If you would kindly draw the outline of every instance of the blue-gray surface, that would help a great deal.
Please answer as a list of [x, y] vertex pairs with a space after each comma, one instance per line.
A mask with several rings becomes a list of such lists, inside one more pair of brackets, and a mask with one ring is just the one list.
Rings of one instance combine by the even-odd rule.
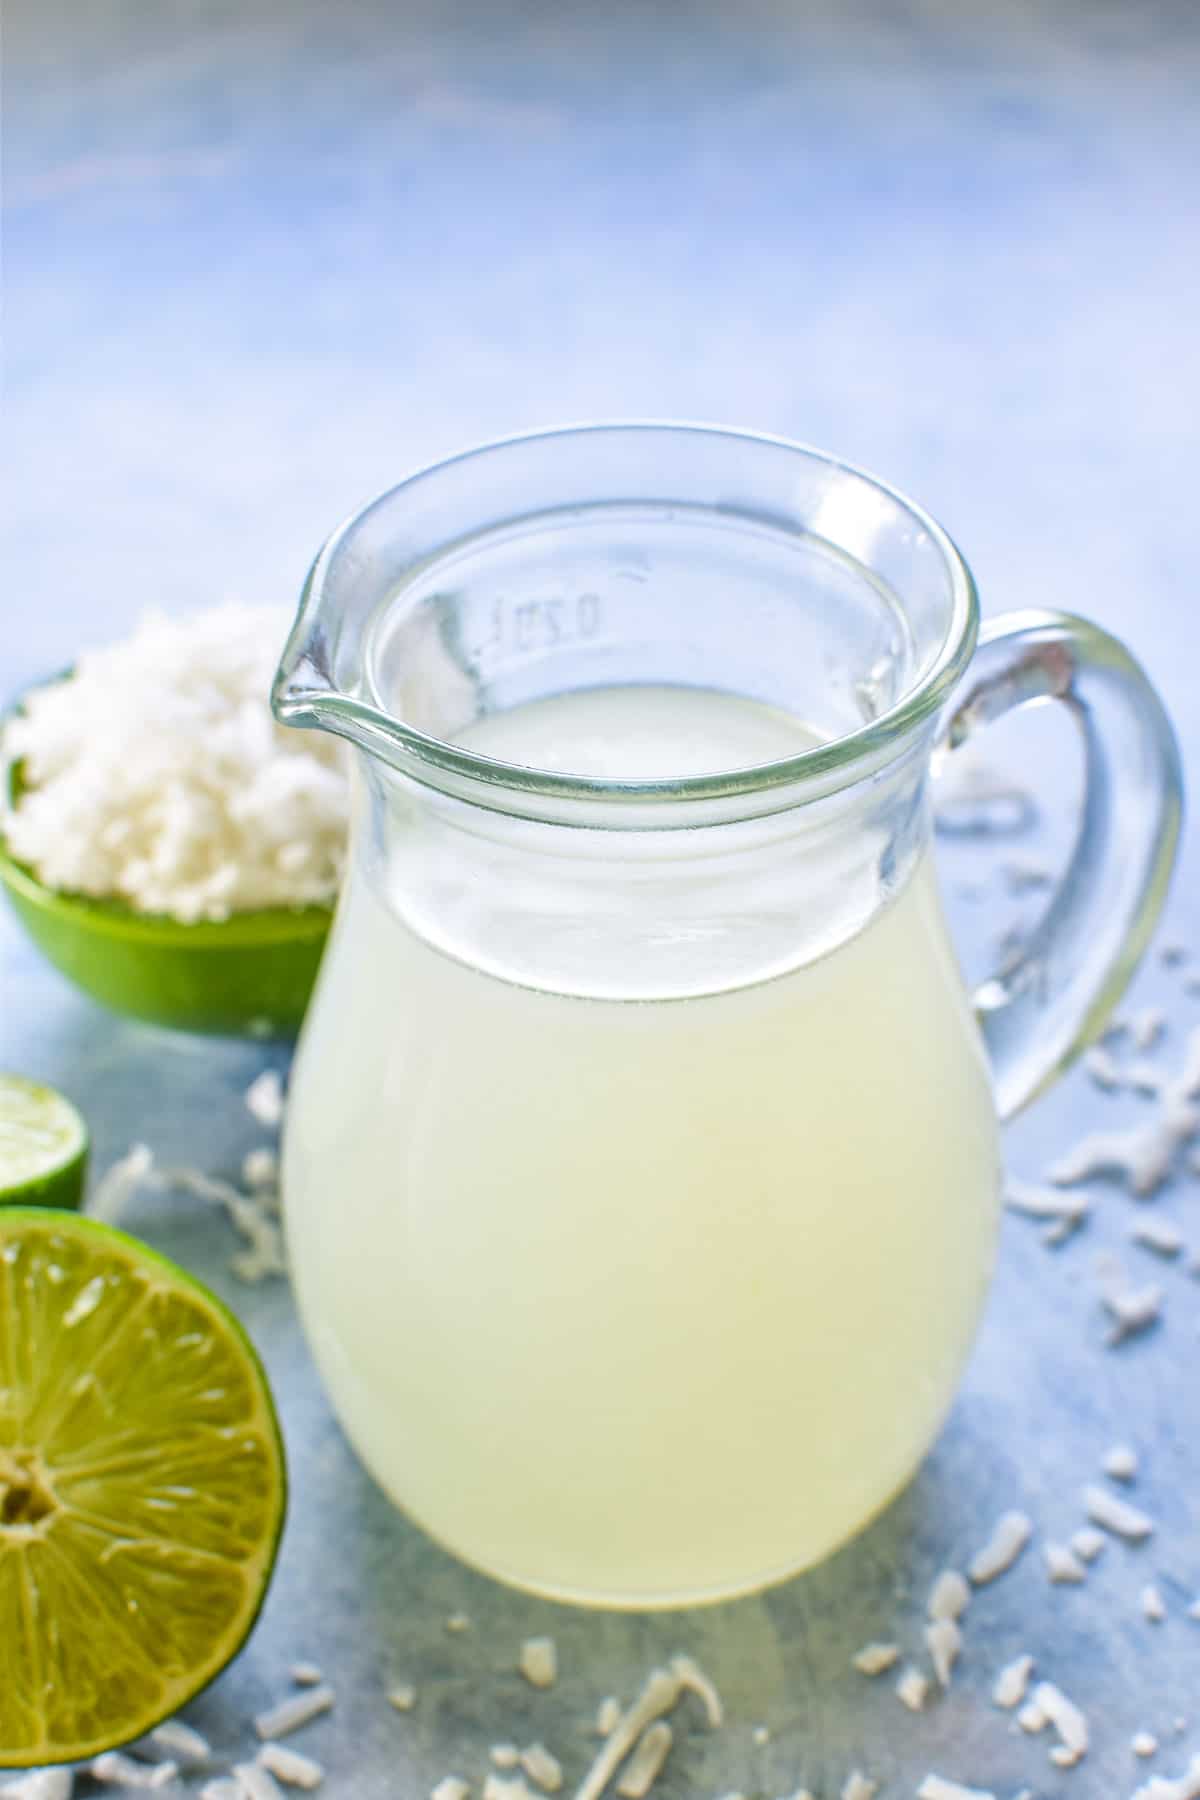
[[[968, 550], [989, 607], [1067, 603], [1130, 637], [1169, 701], [1191, 767], [1200, 753], [1194, 614], [1200, 22], [1190, 0], [1084, 4], [744, 0], [588, 6], [527, 0], [240, 0], [12, 0], [6, 20], [7, 360], [2, 684], [10, 691], [126, 626], [144, 605], [293, 595], [316, 542], [343, 512], [414, 466], [473, 440], [563, 418], [648, 414], [714, 418], [805, 438], [878, 469], [931, 505]], [[1138, 1784], [1129, 1735], [1144, 1726], [1165, 1741], [1155, 1767], [1173, 1770], [1200, 1746], [1200, 1626], [1184, 1610], [1200, 1588], [1198, 1286], [1169, 1266], [1165, 1323], [1118, 1351], [1104, 1352], [1093, 1259], [1108, 1244], [1151, 1277], [1148, 1254], [1127, 1245], [1132, 1203], [1108, 1189], [1090, 1228], [1055, 1253], [1011, 1220], [990, 1314], [955, 1418], [914, 1486], [865, 1537], [817, 1572], [759, 1599], [671, 1619], [592, 1616], [512, 1595], [453, 1564], [390, 1510], [352, 1460], [319, 1394], [283, 1285], [238, 1290], [219, 1226], [199, 1208], [147, 1200], [136, 1223], [214, 1282], [244, 1314], [281, 1392], [296, 1492], [281, 1568], [260, 1628], [239, 1660], [192, 1712], [225, 1754], [246, 1750], [250, 1714], [283, 1691], [288, 1660], [315, 1656], [338, 1684], [337, 1711], [305, 1733], [335, 1796], [419, 1798], [452, 1768], [480, 1781], [489, 1742], [545, 1738], [576, 1778], [591, 1751], [580, 1726], [606, 1692], [630, 1695], [654, 1660], [679, 1645], [696, 1649], [726, 1693], [730, 1724], [713, 1736], [691, 1721], [658, 1788], [665, 1797], [810, 1788], [830, 1800], [855, 1764], [906, 1796], [929, 1766], [993, 1790], [1120, 1800]], [[56, 1081], [85, 1106], [101, 1164], [141, 1136], [167, 1157], [231, 1170], [256, 1133], [238, 1098], [263, 1052], [122, 1026], [92, 1008], [37, 961], [7, 917], [0, 928], [0, 1063]], [[894, 1632], [918, 1652], [922, 1593], [937, 1567], [968, 1555], [1002, 1507], [1024, 1505], [1049, 1538], [1080, 1523], [1079, 1488], [1117, 1435], [1143, 1451], [1141, 1494], [1161, 1528], [1143, 1550], [1110, 1547], [1082, 1588], [1050, 1588], [1037, 1554], [975, 1600], [955, 1686], [919, 1719], [847, 1666], [859, 1643]], [[1091, 1713], [1094, 1747], [1081, 1769], [1063, 1773], [987, 1699], [998, 1664], [1024, 1649]], [[1136, 1098], [1102, 1099], [1077, 1075], [1009, 1134], [1012, 1162], [1029, 1173], [1091, 1121], [1133, 1112]], [[547, 1630], [558, 1640], [563, 1676], [539, 1696], [512, 1671], [521, 1638]], [[1140, 990], [1170, 1007], [1172, 1057], [1198, 1000], [1156, 963]], [[1200, 1244], [1200, 1183], [1182, 1176], [1156, 1204]], [[1173, 900], [1175, 934], [1188, 941], [1197, 867], [1188, 851]], [[411, 1716], [387, 1708], [383, 1686], [405, 1678], [421, 1690]], [[1161, 1585], [1170, 1618], [1147, 1624], [1137, 1596], [1148, 1580]], [[996, 881], [973, 913], [977, 938], [1003, 913]], [[474, 1628], [450, 1636], [443, 1620], [461, 1608]]]

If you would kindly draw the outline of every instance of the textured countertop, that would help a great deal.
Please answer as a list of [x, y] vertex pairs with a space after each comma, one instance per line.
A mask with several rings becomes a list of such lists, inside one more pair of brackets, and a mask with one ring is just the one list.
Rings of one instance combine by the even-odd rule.
[[[245, 1], [12, 0], [7, 14], [3, 688], [7, 693], [125, 628], [149, 602], [176, 609], [226, 595], [291, 600], [317, 543], [343, 513], [417, 465], [480, 438], [570, 418], [651, 414], [710, 418], [805, 438], [876, 469], [931, 506], [966, 549], [991, 612], [1026, 604], [1070, 605], [1127, 636], [1166, 695], [1192, 768], [1200, 755], [1195, 623], [1200, 22], [1191, 4], [918, 3], [540, 4], [539, 0]], [[315, 1381], [284, 1283], [238, 1287], [224, 1225], [196, 1202], [145, 1197], [130, 1222], [231, 1300], [263, 1350], [282, 1403], [295, 1492], [280, 1568], [263, 1619], [243, 1655], [188, 1714], [229, 1758], [247, 1751], [252, 1713], [285, 1692], [287, 1663], [313, 1657], [337, 1685], [337, 1709], [295, 1741], [326, 1762], [331, 1797], [419, 1800], [450, 1770], [481, 1783], [491, 1742], [543, 1738], [565, 1762], [570, 1792], [595, 1748], [582, 1729], [605, 1693], [630, 1698], [656, 1660], [692, 1649], [723, 1690], [729, 1722], [714, 1734], [688, 1711], [656, 1797], [812, 1792], [832, 1800], [855, 1765], [906, 1797], [929, 1767], [997, 1793], [1123, 1800], [1147, 1774], [1128, 1746], [1139, 1727], [1164, 1740], [1151, 1769], [1175, 1774], [1200, 1747], [1200, 1626], [1185, 1611], [1200, 1591], [1200, 1283], [1128, 1242], [1135, 1203], [1100, 1185], [1090, 1225], [1055, 1251], [1011, 1217], [987, 1320], [954, 1418], [916, 1482], [871, 1530], [821, 1569], [761, 1598], [675, 1617], [594, 1616], [511, 1594], [456, 1565], [389, 1508], [346, 1449]], [[240, 1096], [271, 1051], [144, 1030], [103, 1016], [42, 965], [6, 914], [0, 921], [0, 1064], [51, 1080], [76, 1098], [92, 1123], [98, 1168], [143, 1137], [166, 1159], [231, 1173], [260, 1134]], [[894, 1636], [918, 1653], [924, 1594], [937, 1569], [968, 1557], [1008, 1506], [1033, 1515], [1040, 1544], [973, 1603], [955, 1685], [919, 1719], [847, 1665], [863, 1641]], [[1081, 1524], [1080, 1489], [1116, 1438], [1142, 1453], [1136, 1498], [1160, 1524], [1145, 1548], [1110, 1546], [1081, 1587], [1051, 1587], [1039, 1547]], [[1090, 1714], [1093, 1750], [1064, 1773], [987, 1698], [997, 1667], [1024, 1650]], [[1009, 1132], [1012, 1167], [1029, 1176], [1094, 1123], [1137, 1116], [1137, 1096], [1104, 1097], [1077, 1073]], [[977, 961], [1020, 904], [978, 846], [947, 855], [950, 904]], [[1108, 1351], [1094, 1259], [1106, 1247], [1168, 1292], [1158, 1328]], [[1134, 995], [1169, 1012], [1163, 1066], [1177, 1063], [1200, 1000], [1155, 958]], [[1200, 955], [1195, 850], [1186, 844], [1166, 932]], [[1200, 1178], [1185, 1175], [1151, 1204], [1200, 1251]], [[562, 1676], [541, 1695], [514, 1673], [523, 1637], [554, 1635]], [[1069, 797], [1057, 796], [1022, 853], [1055, 854]], [[1014, 724], [997, 744], [1028, 770], [1032, 735]], [[399, 1680], [419, 1689], [412, 1714], [393, 1713], [382, 1693]], [[1170, 1616], [1147, 1623], [1138, 1593], [1159, 1584]]]

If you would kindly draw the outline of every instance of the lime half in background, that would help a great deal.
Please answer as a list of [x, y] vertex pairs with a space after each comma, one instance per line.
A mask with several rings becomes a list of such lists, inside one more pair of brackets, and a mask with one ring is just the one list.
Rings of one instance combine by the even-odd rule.
[[86, 1125], [74, 1106], [55, 1090], [23, 1077], [0, 1072], [0, 1205], [11, 1203], [75, 1208], [80, 1204], [84, 1189], [89, 1145]]
[[270, 1392], [260, 1362], [238, 1322], [222, 1303], [180, 1269], [123, 1232], [72, 1213], [11, 1206], [0, 1216], [0, 1769], [76, 1761], [141, 1736], [209, 1683], [243, 1644], [259, 1612], [272, 1572], [286, 1506], [285, 1457]]

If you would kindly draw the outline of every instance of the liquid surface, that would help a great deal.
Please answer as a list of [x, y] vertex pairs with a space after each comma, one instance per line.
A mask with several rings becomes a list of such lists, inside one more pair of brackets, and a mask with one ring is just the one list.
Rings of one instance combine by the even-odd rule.
[[594, 688], [545, 698], [477, 722], [459, 741], [485, 756], [561, 773], [625, 781], [678, 778], [741, 769], [801, 754], [821, 741], [819, 734], [792, 716], [776, 708], [709, 689], [650, 685]]
[[[839, 949], [771, 981], [696, 997], [630, 1002], [576, 998], [503, 981], [436, 951], [398, 919], [385, 889], [353, 869], [296, 1065], [285, 1152], [288, 1234], [300, 1307], [328, 1389], [352, 1440], [382, 1485], [448, 1547], [499, 1576], [560, 1596], [616, 1604], [669, 1604], [743, 1590], [818, 1560], [867, 1520], [908, 1477], [933, 1438], [953, 1394], [986, 1291], [996, 1233], [998, 1149], [988, 1075], [927, 865]], [[803, 728], [768, 711], [706, 695], [704, 721], [657, 705], [652, 689], [586, 695], [578, 743], [570, 741], [569, 701], [555, 702], [553, 755], [564, 766], [617, 774], [637, 734], [638, 773], [679, 770], [701, 751], [713, 769], [781, 753]], [[492, 721], [470, 742], [510, 761], [546, 757], [548, 707], [541, 704]]]

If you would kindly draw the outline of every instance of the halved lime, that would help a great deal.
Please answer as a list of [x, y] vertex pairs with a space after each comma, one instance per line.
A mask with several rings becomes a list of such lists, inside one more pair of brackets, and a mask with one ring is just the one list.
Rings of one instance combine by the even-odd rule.
[[72, 1213], [11, 1207], [0, 1214], [0, 1768], [76, 1761], [138, 1737], [179, 1708], [226, 1665], [252, 1629], [271, 1576], [287, 1500], [283, 1447], [265, 1373], [241, 1327], [224, 1305], [186, 1273], [123, 1232]]
[[12, 1203], [75, 1208], [82, 1198], [88, 1155], [88, 1135], [83, 1119], [73, 1105], [53, 1089], [20, 1076], [0, 1072], [0, 1204]]

